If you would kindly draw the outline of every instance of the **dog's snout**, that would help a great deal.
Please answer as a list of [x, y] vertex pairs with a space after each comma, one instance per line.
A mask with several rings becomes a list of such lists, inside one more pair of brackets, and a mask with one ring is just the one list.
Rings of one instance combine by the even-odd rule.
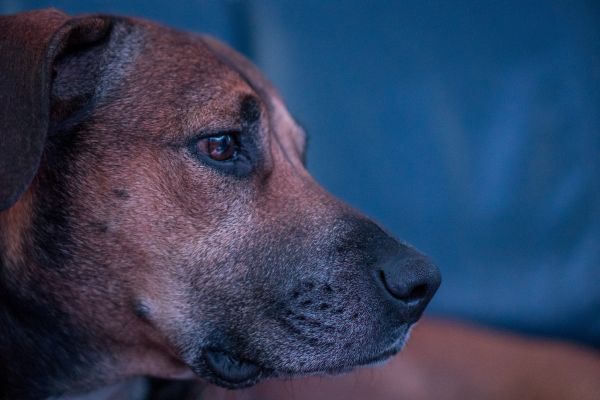
[[363, 218], [347, 218], [339, 220], [352, 229], [346, 230], [345, 240], [338, 244], [337, 250], [343, 252], [357, 252], [362, 253], [369, 273], [374, 280], [379, 299], [383, 298], [395, 317], [407, 323], [413, 323], [418, 320], [436, 292], [441, 282], [441, 276], [437, 267], [424, 255], [410, 246], [400, 243], [371, 221]]
[[415, 322], [421, 315], [440, 285], [441, 277], [438, 268], [426, 257], [413, 249], [403, 246], [398, 253], [383, 264], [375, 267], [374, 276], [381, 290], [385, 292], [385, 296], [392, 300], [410, 322]]

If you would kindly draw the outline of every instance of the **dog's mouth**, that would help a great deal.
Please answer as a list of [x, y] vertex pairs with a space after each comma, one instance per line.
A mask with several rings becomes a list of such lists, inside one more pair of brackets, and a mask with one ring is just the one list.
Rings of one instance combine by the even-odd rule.
[[215, 380], [222, 385], [234, 388], [249, 386], [260, 380], [265, 371], [262, 367], [248, 360], [243, 359], [230, 353], [214, 349], [204, 351], [204, 356], [207, 367], [214, 376]]
[[212, 381], [221, 386], [231, 389], [238, 389], [248, 387], [257, 383], [264, 378], [270, 376], [288, 377], [314, 375], [312, 374], [323, 373], [333, 375], [350, 371], [361, 365], [364, 366], [378, 364], [388, 359], [399, 351], [400, 347], [397, 347], [373, 356], [362, 359], [357, 363], [353, 363], [347, 366], [339, 366], [336, 368], [324, 369], [318, 368], [316, 369], [280, 371], [269, 371], [252, 362], [233, 355], [230, 353], [219, 350], [205, 350], [204, 355], [206, 366], [211, 374]]
[[213, 347], [204, 348], [199, 364], [193, 364], [197, 368], [191, 367], [195, 372], [217, 385], [230, 389], [239, 389], [251, 386], [266, 378], [273, 377], [295, 377], [319, 374], [333, 375], [348, 372], [358, 367], [380, 364], [401, 351], [408, 336], [409, 329], [405, 328], [402, 333], [382, 350], [372, 353], [368, 353], [361, 356], [355, 355], [350, 359], [327, 366], [327, 363], [321, 363], [312, 367], [298, 368], [267, 368], [262, 364], [232, 352]]

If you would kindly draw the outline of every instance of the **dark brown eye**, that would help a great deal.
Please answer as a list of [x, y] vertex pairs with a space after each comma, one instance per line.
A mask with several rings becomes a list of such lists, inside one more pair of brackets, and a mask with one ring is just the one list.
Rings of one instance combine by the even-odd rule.
[[235, 139], [232, 134], [223, 134], [225, 135], [214, 136], [201, 139], [197, 142], [198, 150], [208, 155], [212, 159], [216, 161], [225, 161], [230, 160], [236, 156], [237, 151], [237, 147]]

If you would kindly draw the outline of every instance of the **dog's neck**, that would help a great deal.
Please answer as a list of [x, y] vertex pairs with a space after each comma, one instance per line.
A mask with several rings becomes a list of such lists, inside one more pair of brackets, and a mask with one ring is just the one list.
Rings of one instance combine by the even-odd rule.
[[149, 397], [151, 386], [148, 380], [140, 377], [101, 388], [90, 392], [73, 395], [54, 396], [46, 399], [48, 400], [145, 400]]
[[116, 384], [110, 385], [104, 387], [93, 391], [71, 395], [53, 396], [45, 400], [145, 400], [150, 399], [154, 400], [191, 399], [203, 398], [203, 392], [207, 387], [206, 383], [196, 380], [169, 380], [141, 377], [137, 377]]
[[24, 270], [28, 266], [8, 264], [5, 257], [0, 253], [0, 399], [27, 398], [42, 398], [51, 393], [62, 392], [72, 386], [85, 386], [86, 375], [93, 375], [95, 361], [88, 354], [93, 354], [88, 348], [85, 338], [73, 334], [76, 330], [70, 329], [72, 322], [58, 307], [48, 307], [51, 301], [42, 291], [35, 292], [35, 282], [25, 283], [16, 272]]
[[[154, 347], [149, 350], [137, 349], [137, 354], [127, 353], [116, 359], [99, 337], [89, 337], [89, 330], [81, 329], [82, 326], [89, 327], [87, 323], [76, 320], [66, 312], [35, 274], [26, 274], [33, 269], [26, 261], [17, 262], [3, 252], [2, 240], [3, 232], [0, 224], [0, 400], [11, 399], [38, 399], [74, 391], [84, 391], [88, 388], [102, 387], [93, 398], [101, 400], [104, 392], [110, 399], [138, 399], [133, 394], [140, 390], [138, 385], [126, 384], [110, 385], [128, 374], [137, 375], [169, 376], [175, 379], [189, 379], [194, 375], [167, 352]], [[140, 358], [145, 368], [152, 368], [144, 372], [129, 365], [130, 360]], [[135, 391], [124, 397], [113, 397], [113, 390], [118, 393], [131, 389]], [[87, 399], [88, 394], [64, 399]], [[124, 374], [116, 374], [121, 370], [131, 371]], [[24, 254], [31, 254], [31, 249]]]

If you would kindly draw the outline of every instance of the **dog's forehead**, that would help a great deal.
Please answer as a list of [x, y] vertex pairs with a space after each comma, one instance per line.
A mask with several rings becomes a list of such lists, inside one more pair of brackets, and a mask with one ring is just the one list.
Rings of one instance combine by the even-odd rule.
[[281, 145], [288, 151], [303, 153], [305, 149], [307, 140], [306, 133], [295, 120], [289, 112], [280, 94], [267, 78], [247, 59], [238, 52], [209, 36], [202, 36], [205, 43], [221, 61], [237, 71], [261, 97], [265, 105], [269, 112], [269, 118]]
[[154, 114], [169, 112], [186, 125], [184, 129], [192, 131], [201, 127], [208, 130], [215, 130], [233, 127], [241, 123], [243, 103], [250, 97], [257, 100], [264, 115], [286, 149], [296, 151], [304, 146], [305, 134], [288, 111], [283, 101], [273, 86], [249, 61], [225, 45], [209, 37], [178, 31], [157, 24], [141, 21], [145, 28], [147, 38], [137, 63], [135, 82], [143, 80], [145, 84], [140, 86], [147, 92], [138, 95], [155, 97], [155, 101], [163, 103], [161, 108], [154, 110]]
[[[237, 72], [221, 62], [203, 42], [199, 36], [173, 30], [163, 26], [143, 21], [135, 21], [142, 26], [142, 38], [133, 67], [125, 80], [124, 88], [126, 93], [117, 97], [118, 104], [128, 102], [127, 107], [140, 112], [135, 113], [145, 117], [139, 126], [140, 130], [152, 134], [155, 127], [172, 128], [155, 131], [162, 136], [170, 136], [174, 139], [184, 131], [202, 129], [213, 130], [230, 128], [240, 124], [241, 108], [245, 98], [252, 97], [259, 98], [252, 88]], [[183, 126], [174, 127], [176, 123]]]

